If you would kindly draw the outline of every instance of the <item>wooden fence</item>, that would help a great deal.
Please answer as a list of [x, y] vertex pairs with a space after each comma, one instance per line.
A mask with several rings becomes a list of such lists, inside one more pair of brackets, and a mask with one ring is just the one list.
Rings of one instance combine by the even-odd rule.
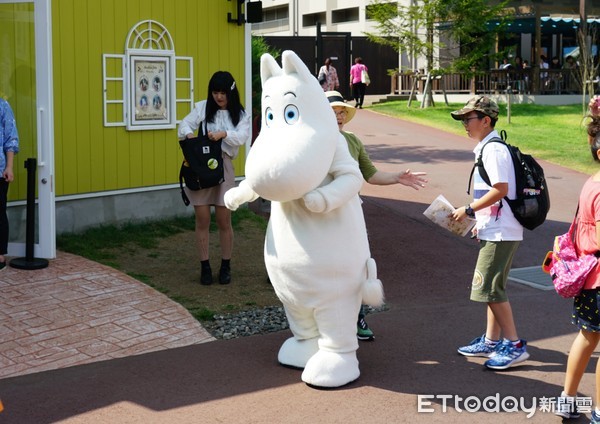
[[[514, 94], [582, 94], [581, 76], [578, 70], [566, 69], [546, 69], [536, 70], [530, 69], [516, 70], [493, 69], [487, 72], [471, 77], [462, 74], [454, 73], [435, 76], [431, 77], [432, 88], [435, 93], [460, 94], [500, 94], [509, 91]], [[392, 94], [408, 94], [414, 89], [419, 93], [423, 92], [427, 77], [421, 73], [406, 72], [392, 76]], [[593, 81], [595, 88], [600, 85], [600, 81]]]

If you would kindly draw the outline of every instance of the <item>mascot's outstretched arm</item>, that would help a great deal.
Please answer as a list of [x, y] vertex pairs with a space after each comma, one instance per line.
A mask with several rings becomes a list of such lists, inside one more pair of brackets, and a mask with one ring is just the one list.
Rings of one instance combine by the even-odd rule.
[[235, 187], [229, 190], [225, 193], [224, 198], [225, 206], [229, 209], [233, 211], [237, 210], [241, 205], [247, 202], [251, 202], [257, 199], [260, 196], [252, 190], [247, 184], [246, 179], [240, 183], [238, 187]]
[[339, 138], [331, 167], [328, 173], [334, 178], [331, 182], [307, 193], [303, 198], [306, 206], [310, 211], [317, 213], [325, 213], [335, 209], [347, 203], [350, 199], [358, 194], [363, 183], [363, 178], [357, 163], [351, 156], [348, 150], [346, 142], [343, 136], [339, 134]]

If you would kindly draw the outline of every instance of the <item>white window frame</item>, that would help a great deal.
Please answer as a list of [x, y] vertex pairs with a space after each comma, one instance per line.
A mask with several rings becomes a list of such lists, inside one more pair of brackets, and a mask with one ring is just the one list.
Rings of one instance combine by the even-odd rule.
[[[186, 114], [192, 111], [194, 107], [194, 83], [193, 74], [194, 70], [193, 65], [193, 58], [189, 57], [184, 57], [178, 56], [175, 58], [176, 62], [187, 62], [188, 76], [178, 78], [176, 75], [175, 78], [176, 84], [174, 88], [176, 96], [176, 104], [181, 103], [188, 103], [189, 107], [189, 110]], [[187, 97], [181, 98], [177, 97], [178, 89], [178, 83], [189, 83], [189, 89]], [[179, 124], [183, 118], [178, 119], [177, 114], [177, 107], [175, 107], [174, 111], [176, 118], [176, 123]]]
[[[122, 126], [126, 126], [126, 110], [124, 96], [125, 88], [125, 56], [117, 54], [103, 54], [103, 101], [104, 123], [104, 127]], [[108, 121], [108, 110], [111, 104], [121, 105], [122, 111], [121, 121]], [[113, 76], [107, 75], [108, 61], [112, 59], [120, 60], [121, 64], [120, 69], [120, 74]], [[119, 97], [115, 98], [108, 98], [108, 86], [112, 84], [120, 82], [123, 88]]]
[[[166, 27], [154, 20], [145, 20], [137, 23], [130, 30], [125, 41], [125, 54], [103, 54], [103, 99], [104, 127], [125, 126], [128, 131], [167, 129], [175, 128], [181, 120], [177, 116], [177, 103], [188, 103], [191, 111], [194, 105], [193, 62], [193, 57], [176, 56], [172, 38]], [[163, 104], [166, 112], [164, 118], [138, 119], [136, 115], [136, 89], [138, 85], [133, 64], [137, 61], [157, 62], [165, 64], [164, 95]], [[111, 105], [121, 105], [122, 111], [122, 119], [110, 121], [108, 112]], [[107, 74], [109, 60], [121, 60], [120, 74], [114, 75]], [[121, 83], [123, 92], [115, 98], [109, 98], [108, 94], [110, 84]], [[187, 62], [188, 76], [178, 78], [176, 74], [176, 64], [181, 61]], [[177, 82], [184, 82], [189, 84], [189, 89], [182, 93], [177, 86]]]

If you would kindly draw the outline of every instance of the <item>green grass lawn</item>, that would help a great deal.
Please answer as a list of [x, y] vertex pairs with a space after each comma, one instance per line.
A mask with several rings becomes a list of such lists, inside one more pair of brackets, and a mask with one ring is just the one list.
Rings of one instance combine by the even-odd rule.
[[[555, 106], [524, 104], [511, 104], [511, 120], [508, 124], [506, 104], [500, 104], [500, 117], [496, 126], [497, 130], [506, 130], [509, 143], [517, 146], [524, 152], [532, 155], [537, 158], [588, 174], [598, 171], [597, 164], [592, 160], [588, 145], [585, 125], [588, 121], [582, 118], [582, 105]], [[461, 122], [451, 119], [450, 112], [461, 108], [464, 104], [451, 104], [447, 107], [444, 103], [437, 102], [435, 107], [421, 109], [419, 102], [413, 102], [408, 109], [406, 100], [373, 105], [370, 109], [374, 111], [458, 134], [466, 135]]]

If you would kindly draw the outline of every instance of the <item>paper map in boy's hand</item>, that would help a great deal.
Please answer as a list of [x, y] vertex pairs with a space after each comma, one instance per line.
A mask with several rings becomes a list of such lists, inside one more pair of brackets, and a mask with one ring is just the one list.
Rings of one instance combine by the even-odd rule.
[[436, 224], [460, 236], [466, 236], [473, 227], [476, 221], [470, 218], [466, 218], [461, 221], [455, 221], [451, 216], [455, 209], [443, 195], [439, 195], [423, 213], [429, 219]]

